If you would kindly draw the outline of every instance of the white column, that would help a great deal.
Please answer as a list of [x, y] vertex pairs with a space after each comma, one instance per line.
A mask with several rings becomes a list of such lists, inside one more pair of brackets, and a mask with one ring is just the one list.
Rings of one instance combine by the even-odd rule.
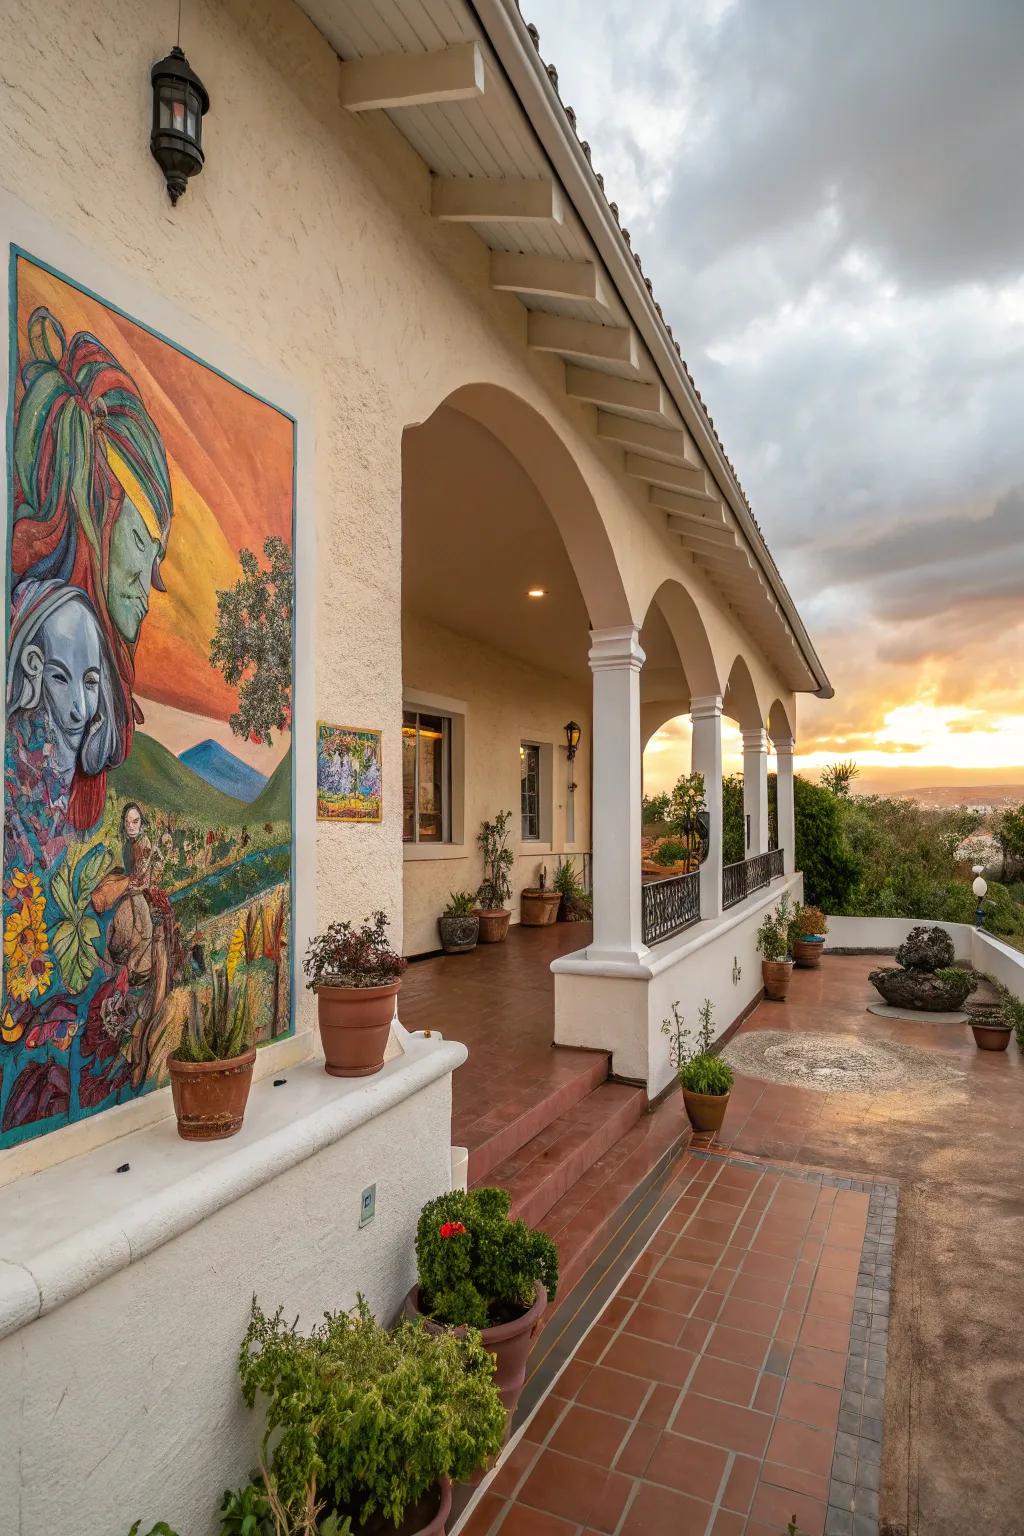
[[792, 737], [778, 737], [774, 739], [777, 768], [777, 821], [779, 846], [784, 850], [784, 873], [788, 875], [795, 872], [795, 842], [794, 769], [793, 765], [794, 741]]
[[710, 821], [708, 854], [701, 870], [700, 885], [701, 919], [720, 916], [722, 912], [722, 743], [721, 738], [722, 696], [716, 695], [692, 697], [690, 712], [692, 727], [692, 770], [704, 775], [705, 803]]
[[645, 657], [635, 625], [592, 631], [589, 661], [593, 676], [592, 846], [593, 850], [593, 940], [586, 953], [591, 960], [632, 964], [646, 953], [642, 935], [641, 904], [641, 786], [642, 761], [639, 676]]
[[744, 815], [746, 832], [745, 857], [767, 852], [769, 848], [767, 735], [763, 728], [742, 731], [743, 752]]

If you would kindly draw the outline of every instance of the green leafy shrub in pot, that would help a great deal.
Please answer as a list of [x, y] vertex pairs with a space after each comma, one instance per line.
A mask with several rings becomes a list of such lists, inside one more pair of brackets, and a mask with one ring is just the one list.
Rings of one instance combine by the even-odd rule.
[[416, 1247], [421, 1311], [433, 1321], [455, 1327], [466, 1323], [480, 1329], [498, 1325], [532, 1307], [538, 1281], [545, 1289], [549, 1302], [557, 1296], [558, 1250], [547, 1235], [530, 1229], [522, 1220], [509, 1220], [511, 1197], [505, 1189], [486, 1188], [467, 1191], [451, 1191], [425, 1204], [417, 1224]]
[[792, 911], [789, 896], [784, 894], [775, 908], [766, 913], [757, 931], [757, 947], [763, 959], [771, 963], [786, 960], [789, 948], [789, 930]]
[[305, 1336], [286, 1324], [281, 1310], [268, 1317], [253, 1299], [250, 1322], [240, 1350], [239, 1369], [244, 1399], [252, 1409], [258, 1394], [266, 1394], [266, 1425], [261, 1442], [261, 1471], [271, 1502], [305, 1535], [310, 1510], [321, 1523], [328, 1514], [350, 1515], [358, 1527], [376, 1517], [398, 1523], [444, 1479], [465, 1480], [500, 1450], [507, 1420], [494, 1380], [494, 1362], [476, 1332], [431, 1334], [419, 1323], [404, 1319], [390, 1331], [378, 1325], [361, 1296], [354, 1312], [329, 1314]]
[[[662, 1033], [668, 1037], [670, 1061], [682, 1087], [689, 1092], [714, 1096], [727, 1095], [733, 1084], [733, 1070], [711, 1050], [714, 1042], [713, 1023], [714, 1008], [710, 999], [705, 999], [699, 1010], [700, 1027], [695, 1033], [686, 1027], [684, 1017], [677, 1002], [672, 1004], [672, 1017], [664, 1020], [661, 1027]], [[695, 1042], [692, 1048], [687, 1044], [692, 1038]]]
[[240, 989], [233, 992], [226, 971], [213, 966], [210, 971], [210, 999], [201, 1001], [196, 990], [192, 990], [189, 997], [189, 1007], [175, 1054], [179, 1061], [191, 1063], [233, 1060], [248, 1050], [252, 1043], [252, 1031], [248, 1003], [248, 978]]
[[560, 921], [581, 921], [589, 919], [592, 915], [592, 904], [591, 899], [577, 874], [571, 858], [559, 858], [552, 885], [562, 896], [562, 905], [560, 911]]
[[500, 910], [511, 897], [512, 888], [509, 876], [514, 864], [513, 850], [507, 845], [510, 834], [511, 810], [506, 810], [496, 814], [493, 820], [485, 820], [476, 839], [483, 855], [484, 876], [477, 894], [480, 907], [485, 910]]

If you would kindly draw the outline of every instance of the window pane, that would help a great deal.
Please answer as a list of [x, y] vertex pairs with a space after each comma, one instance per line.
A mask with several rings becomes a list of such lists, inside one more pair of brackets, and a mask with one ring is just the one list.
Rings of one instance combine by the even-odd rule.
[[419, 774], [418, 835], [420, 842], [441, 842], [444, 837], [444, 729], [446, 723], [442, 717], [420, 714], [419, 719], [418, 748]]
[[539, 840], [540, 831], [539, 798], [539, 749], [536, 745], [523, 745], [520, 749], [521, 773], [521, 797], [522, 839], [529, 841]]
[[403, 715], [402, 740], [403, 808], [403, 840], [411, 842], [414, 838], [415, 779], [416, 759], [416, 713], [405, 711]]

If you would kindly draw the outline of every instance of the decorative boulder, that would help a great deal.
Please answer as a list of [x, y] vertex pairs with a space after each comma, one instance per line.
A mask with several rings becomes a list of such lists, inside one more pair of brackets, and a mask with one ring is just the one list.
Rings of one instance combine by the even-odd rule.
[[978, 986], [978, 979], [969, 971], [944, 967], [937, 973], [893, 967], [884, 967], [870, 973], [869, 978], [886, 1003], [899, 1008], [936, 1012], [955, 1012], [960, 1010], [966, 999]]
[[905, 940], [895, 951], [896, 964], [908, 971], [933, 972], [954, 966], [955, 955], [953, 943], [947, 932], [939, 926], [922, 926], [912, 929]]

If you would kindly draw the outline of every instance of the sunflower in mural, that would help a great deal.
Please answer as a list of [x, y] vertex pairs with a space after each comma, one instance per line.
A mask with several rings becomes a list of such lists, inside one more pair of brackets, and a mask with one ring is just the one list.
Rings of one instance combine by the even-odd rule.
[[15, 867], [7, 887], [6, 893], [10, 901], [19, 907], [30, 909], [36, 922], [42, 924], [45, 901], [40, 879], [33, 873]]
[[0, 1022], [0, 1040], [8, 1044], [14, 1044], [20, 1039], [24, 1029], [24, 1023], [15, 1020], [9, 1008], [5, 1007]]
[[8, 915], [4, 930], [4, 951], [7, 987], [11, 996], [19, 1001], [29, 1001], [35, 992], [42, 996], [48, 989], [52, 980], [53, 963], [48, 954], [48, 939], [43, 920], [43, 903], [41, 895], [37, 897], [32, 895]]

